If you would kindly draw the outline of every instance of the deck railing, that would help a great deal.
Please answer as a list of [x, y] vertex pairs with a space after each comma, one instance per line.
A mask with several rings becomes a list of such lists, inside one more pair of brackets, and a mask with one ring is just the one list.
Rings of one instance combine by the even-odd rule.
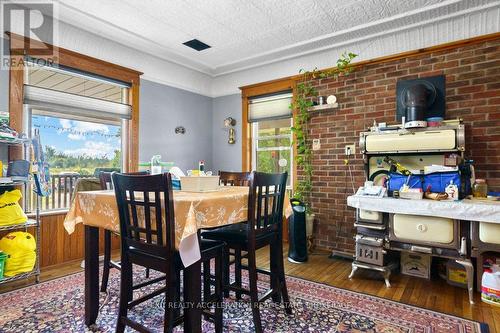
[[[60, 175], [51, 175], [51, 195], [46, 197], [41, 197], [40, 208], [43, 211], [65, 209], [69, 208], [71, 203], [74, 189], [77, 179], [82, 178], [89, 178], [93, 176], [84, 176], [76, 174], [62, 174]], [[36, 195], [31, 191], [30, 192], [32, 193], [30, 203], [31, 211], [35, 210]]]

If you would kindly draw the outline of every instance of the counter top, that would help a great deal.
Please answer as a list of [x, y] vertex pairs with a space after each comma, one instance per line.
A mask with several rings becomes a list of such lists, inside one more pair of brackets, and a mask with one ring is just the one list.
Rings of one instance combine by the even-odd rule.
[[462, 220], [496, 223], [500, 223], [500, 201], [466, 199], [458, 201], [438, 201], [426, 199], [418, 200], [399, 199], [387, 197], [382, 198], [361, 196], [352, 195], [347, 198], [347, 205], [351, 207], [366, 210], [393, 213], [441, 217]]

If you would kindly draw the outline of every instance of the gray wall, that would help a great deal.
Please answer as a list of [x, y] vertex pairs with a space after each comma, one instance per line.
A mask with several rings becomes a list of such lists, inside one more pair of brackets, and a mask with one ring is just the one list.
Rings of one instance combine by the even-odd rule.
[[[216, 171], [220, 170], [229, 171], [241, 171], [242, 167], [241, 158], [242, 151], [241, 147], [241, 94], [235, 94], [213, 98], [212, 101], [212, 135], [213, 157], [213, 169]], [[228, 144], [228, 130], [224, 128], [223, 121], [228, 117], [236, 119], [237, 123], [235, 127], [236, 133], [236, 144]]]
[[[198, 160], [205, 160], [207, 169], [216, 172], [220, 170], [233, 171], [241, 171], [241, 95], [237, 94], [212, 98], [146, 80], [141, 80], [140, 101], [140, 109], [139, 158], [141, 162], [148, 162], [154, 154], [161, 154], [163, 161], [172, 161], [184, 171], [198, 167]], [[0, 111], [8, 111], [9, 84], [9, 71], [0, 69]], [[232, 117], [237, 120], [236, 131], [236, 144], [228, 144], [228, 130], [223, 127], [223, 120], [228, 117]], [[183, 136], [174, 132], [175, 127], [181, 125], [186, 128], [186, 132]], [[6, 149], [0, 146], [0, 159], [7, 160]]]
[[[212, 169], [212, 135], [211, 131], [212, 117], [212, 98], [145, 80], [141, 80], [140, 94], [139, 157], [141, 162], [148, 162], [154, 154], [162, 154], [162, 161], [172, 161], [185, 172], [188, 169], [197, 168], [199, 160], [205, 160], [207, 171]], [[186, 134], [175, 134], [174, 129], [178, 126], [185, 126]]]

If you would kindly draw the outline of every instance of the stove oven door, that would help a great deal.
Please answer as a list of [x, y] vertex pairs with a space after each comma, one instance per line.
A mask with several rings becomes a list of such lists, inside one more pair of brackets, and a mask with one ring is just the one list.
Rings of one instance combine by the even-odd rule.
[[381, 224], [385, 223], [383, 218], [384, 214], [381, 212], [358, 209], [357, 208], [356, 214], [357, 212], [356, 220], [359, 222], [373, 223], [377, 224]]
[[389, 236], [391, 241], [435, 247], [444, 248], [451, 248], [455, 249], [459, 248], [460, 234], [459, 225], [458, 221], [452, 219], [435, 217], [399, 214], [389, 214], [390, 231]]

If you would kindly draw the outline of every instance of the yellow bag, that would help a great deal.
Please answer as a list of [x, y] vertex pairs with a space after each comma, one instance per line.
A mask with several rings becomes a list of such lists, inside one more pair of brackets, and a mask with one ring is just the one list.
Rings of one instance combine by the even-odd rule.
[[36, 259], [36, 244], [35, 237], [29, 233], [25, 232], [12, 232], [0, 239], [0, 251], [2, 251], [9, 256], [8, 257], [5, 263], [4, 272], [4, 276], [11, 277], [21, 273], [24, 273], [32, 271], [35, 265]]
[[25, 223], [28, 219], [22, 208], [19, 204], [19, 200], [23, 197], [20, 190], [14, 190], [12, 191], [8, 191], [0, 195], [0, 226], [4, 225], [19, 224]]

